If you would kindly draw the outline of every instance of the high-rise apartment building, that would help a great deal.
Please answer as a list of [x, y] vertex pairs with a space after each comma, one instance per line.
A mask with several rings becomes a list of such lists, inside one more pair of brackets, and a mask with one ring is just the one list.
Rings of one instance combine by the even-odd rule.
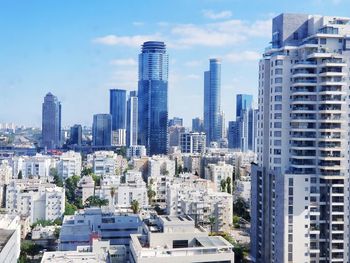
[[93, 126], [92, 130], [93, 140], [93, 145], [96, 146], [111, 146], [112, 142], [112, 116], [109, 114], [95, 114], [93, 117]]
[[137, 91], [131, 91], [127, 102], [127, 115], [126, 136], [126, 144], [128, 147], [132, 146], [137, 145], [138, 131], [138, 102]]
[[204, 71], [204, 126], [207, 137], [207, 145], [211, 142], [218, 142], [221, 138], [220, 112], [221, 98], [221, 60], [215, 58], [210, 60], [210, 66], [209, 71]]
[[158, 154], [166, 154], [168, 143], [167, 138], [168, 116], [168, 69], [169, 59], [164, 42], [148, 41], [143, 44], [141, 54], [139, 54], [139, 70], [138, 93], [138, 126], [139, 134], [138, 139], [140, 145], [145, 145], [149, 155]]
[[257, 144], [257, 164], [252, 166], [251, 253], [255, 262], [313, 262], [317, 263], [336, 262], [349, 262], [349, 113], [350, 23], [350, 18], [327, 16], [318, 16], [299, 14], [281, 14], [273, 19], [272, 34], [272, 46], [266, 50], [259, 64], [259, 100]]
[[205, 153], [206, 145], [206, 137], [205, 133], [193, 132], [185, 132], [180, 134], [180, 142], [181, 152], [184, 153], [198, 153], [203, 154]]
[[183, 126], [183, 119], [179, 117], [173, 117], [173, 118], [169, 120], [168, 124], [169, 128], [171, 126]]
[[112, 117], [112, 131], [116, 131], [120, 129], [126, 129], [126, 90], [118, 89], [111, 89], [110, 92], [110, 114]]
[[49, 149], [55, 149], [61, 147], [61, 104], [58, 100], [56, 96], [49, 92], [45, 97], [42, 106], [42, 147]]

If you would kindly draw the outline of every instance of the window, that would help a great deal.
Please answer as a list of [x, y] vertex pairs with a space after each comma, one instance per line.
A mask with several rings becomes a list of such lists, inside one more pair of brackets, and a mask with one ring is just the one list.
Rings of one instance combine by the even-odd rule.
[[279, 68], [276, 68], [275, 70], [275, 74], [278, 75], [282, 75], [283, 73], [283, 69]]
[[173, 243], [173, 248], [187, 248], [188, 246], [188, 240], [174, 240]]
[[293, 38], [294, 40], [298, 40], [299, 36], [298, 37], [298, 32], [294, 32], [293, 34]]
[[276, 79], [275, 77], [275, 83], [282, 83], [282, 78], [281, 77], [277, 77]]
[[276, 67], [278, 65], [283, 65], [283, 60], [276, 60], [275, 63]]
[[274, 136], [277, 137], [281, 137], [281, 131], [274, 131]]
[[274, 122], [274, 128], [282, 128], [282, 123], [280, 122]]
[[282, 110], [282, 104], [275, 104], [274, 106], [274, 110]]
[[325, 38], [320, 38], [320, 44], [327, 44], [327, 39]]
[[282, 92], [282, 86], [276, 86], [275, 88], [275, 92]]
[[275, 95], [275, 101], [282, 101], [282, 96], [281, 95], [277, 95], [276, 97]]

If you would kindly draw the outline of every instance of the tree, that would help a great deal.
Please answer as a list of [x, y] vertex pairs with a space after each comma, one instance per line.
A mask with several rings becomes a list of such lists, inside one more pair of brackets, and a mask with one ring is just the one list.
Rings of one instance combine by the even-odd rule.
[[116, 191], [115, 187], [111, 187], [110, 194], [112, 202], [112, 206], [113, 205], [115, 204], [114, 199], [114, 198]]
[[75, 192], [77, 188], [78, 183], [81, 177], [76, 175], [74, 175], [72, 176], [67, 178], [65, 182], [66, 196], [67, 199], [69, 203], [74, 203], [75, 199]]
[[40, 245], [38, 245], [32, 242], [33, 241], [24, 240], [21, 244], [21, 252], [26, 258], [28, 255], [32, 257], [32, 260], [34, 260], [34, 256], [38, 254], [44, 248]]
[[64, 215], [74, 215], [75, 211], [77, 211], [77, 207], [73, 204], [70, 203], [66, 201], [65, 204], [65, 210]]
[[62, 187], [64, 186], [62, 178], [60, 177], [56, 168], [51, 168], [50, 171], [50, 176], [53, 177], [54, 181], [54, 182], [57, 186]]
[[210, 231], [211, 235], [213, 233], [213, 229], [216, 222], [216, 218], [213, 216], [209, 216]]
[[85, 202], [85, 207], [92, 207], [96, 206], [100, 207], [108, 205], [109, 201], [106, 199], [102, 199], [96, 196], [91, 196], [87, 198]]
[[91, 174], [91, 176], [95, 183], [95, 186], [100, 186], [101, 184], [101, 176], [99, 176], [95, 174]]
[[232, 177], [227, 177], [226, 179], [227, 189], [227, 193], [231, 193], [230, 194], [232, 193], [231, 178]]
[[221, 190], [223, 192], [227, 191], [226, 190], [226, 180], [224, 179], [223, 178], [220, 182]]
[[134, 214], [138, 214], [140, 210], [139, 202], [135, 199], [133, 200], [132, 200], [131, 204], [131, 208]]
[[57, 240], [59, 237], [60, 232], [60, 228], [58, 227], [56, 227], [54, 231], [54, 235]]
[[93, 173], [93, 169], [92, 168], [84, 167], [81, 173], [82, 176], [86, 176], [92, 174]]
[[18, 179], [23, 179], [22, 171], [19, 171], [18, 175], [17, 176]]
[[156, 195], [156, 193], [149, 185], [147, 192], [149, 203], [151, 204], [153, 203], [153, 199]]
[[246, 203], [243, 198], [238, 198], [233, 204], [233, 212], [234, 214], [239, 216], [243, 218], [248, 221], [250, 221], [250, 215], [248, 211], [248, 207]]

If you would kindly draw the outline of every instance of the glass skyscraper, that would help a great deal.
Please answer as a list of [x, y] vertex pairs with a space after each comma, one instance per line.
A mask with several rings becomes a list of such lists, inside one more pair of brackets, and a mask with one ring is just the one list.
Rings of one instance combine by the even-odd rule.
[[206, 134], [207, 140], [207, 145], [211, 142], [216, 142], [220, 140], [222, 134], [220, 122], [221, 92], [221, 59], [210, 59], [210, 70], [205, 72], [204, 73], [204, 126]]
[[137, 145], [138, 129], [138, 102], [137, 91], [131, 91], [127, 103], [127, 117], [126, 138], [126, 142], [127, 146], [130, 146]]
[[111, 89], [110, 92], [110, 113], [112, 117], [112, 131], [116, 131], [120, 129], [126, 129], [126, 90], [118, 89]]
[[81, 146], [82, 142], [82, 126], [78, 124], [76, 124], [70, 128], [70, 138], [69, 143], [70, 145], [74, 145]]
[[55, 149], [61, 147], [61, 105], [56, 96], [55, 97], [52, 93], [48, 93], [45, 97], [42, 106], [42, 147], [49, 149]]
[[168, 142], [167, 136], [168, 116], [168, 69], [169, 59], [164, 42], [148, 41], [143, 44], [141, 54], [139, 54], [139, 70], [138, 93], [138, 123], [139, 137], [138, 135], [139, 144], [146, 146], [148, 155], [161, 154], [166, 154]]
[[243, 94], [238, 94], [236, 97], [236, 118], [241, 117], [242, 113], [242, 110], [248, 110], [252, 108], [253, 95]]
[[111, 146], [112, 142], [112, 116], [109, 114], [95, 114], [93, 117], [93, 127], [92, 131], [93, 139], [93, 145], [96, 146]]

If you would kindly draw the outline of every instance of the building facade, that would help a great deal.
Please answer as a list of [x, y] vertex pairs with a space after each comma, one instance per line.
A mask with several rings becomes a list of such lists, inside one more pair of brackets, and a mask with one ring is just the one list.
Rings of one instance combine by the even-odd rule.
[[92, 127], [93, 145], [95, 146], [111, 146], [112, 142], [112, 116], [109, 114], [95, 114], [93, 117], [93, 129]]
[[349, 76], [350, 54], [350, 18], [327, 16], [318, 16], [299, 14], [281, 14], [273, 19], [272, 32], [272, 46], [266, 50], [259, 64], [259, 99], [257, 151], [257, 164], [252, 166], [251, 253], [255, 262], [349, 262], [349, 145]]
[[131, 91], [127, 102], [127, 115], [126, 136], [126, 144], [128, 147], [132, 146], [137, 145], [138, 141], [138, 100], [137, 91]]
[[166, 154], [168, 143], [167, 137], [168, 117], [168, 69], [169, 59], [164, 42], [151, 41], [143, 43], [142, 47], [142, 51], [139, 57], [139, 70], [138, 93], [138, 129], [139, 133], [138, 140], [140, 145], [145, 145], [149, 155], [160, 154]]
[[205, 133], [193, 132], [186, 132], [180, 134], [180, 142], [181, 152], [184, 153], [198, 153], [202, 154], [205, 152], [206, 146], [206, 137]]

